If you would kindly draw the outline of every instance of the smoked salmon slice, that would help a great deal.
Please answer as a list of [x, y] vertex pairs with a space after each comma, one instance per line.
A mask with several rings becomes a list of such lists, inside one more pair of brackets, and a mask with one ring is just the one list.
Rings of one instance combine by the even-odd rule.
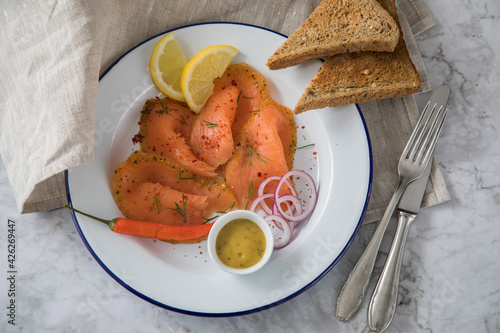
[[218, 178], [210, 178], [196, 175], [186, 170], [170, 159], [153, 154], [144, 152], [139, 150], [132, 153], [127, 160], [119, 164], [115, 169], [112, 183], [113, 197], [119, 209], [126, 218], [182, 226], [203, 224], [217, 212], [227, 212], [239, 207], [234, 193], [224, 181]]
[[251, 117], [253, 113], [258, 112], [260, 106], [262, 102], [270, 98], [271, 98], [267, 84], [263, 75], [253, 70], [249, 65], [244, 62], [237, 64], [233, 64], [228, 67], [222, 76], [214, 81], [215, 89], [232, 86], [238, 87], [239, 91], [237, 101], [237, 112], [232, 127], [232, 133], [238, 133], [242, 127], [246, 124]]
[[214, 81], [214, 91], [192, 126], [190, 141], [191, 148], [200, 159], [214, 167], [225, 164], [231, 156], [234, 149], [234, 142], [233, 138], [249, 120], [253, 114], [259, 112], [261, 103], [271, 97], [265, 79], [261, 74], [256, 72], [246, 63], [230, 65], [222, 76]]
[[234, 148], [234, 142], [231, 128], [237, 111], [237, 100], [240, 90], [235, 86], [218, 85], [214, 88], [214, 92], [208, 100], [193, 123], [191, 131], [190, 142], [192, 150], [196, 152], [197, 156], [202, 160], [215, 168], [227, 162], [231, 156]]
[[234, 155], [226, 164], [224, 175], [227, 183], [234, 192], [241, 207], [248, 207], [255, 198], [259, 185], [267, 178], [273, 176], [282, 176], [292, 168], [297, 139], [296, 132], [296, 125], [292, 111], [288, 108], [269, 98], [259, 106], [259, 112], [254, 113], [248, 122], [236, 135], [236, 147]]
[[198, 158], [190, 149], [189, 140], [191, 128], [191, 124], [195, 117], [191, 110], [178, 102], [167, 98], [154, 98], [147, 101], [146, 102], [141, 113], [140, 120], [140, 149], [145, 152], [151, 153], [170, 158], [185, 169], [197, 174], [208, 177], [216, 177], [215, 168]]

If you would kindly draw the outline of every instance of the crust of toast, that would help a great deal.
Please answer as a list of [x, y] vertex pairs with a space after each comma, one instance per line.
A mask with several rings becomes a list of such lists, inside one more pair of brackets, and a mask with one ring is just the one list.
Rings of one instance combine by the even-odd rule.
[[[419, 91], [421, 84], [420, 77], [411, 59], [402, 35], [401, 34], [398, 44], [393, 52], [359, 52], [328, 57], [306, 89], [295, 106], [294, 113], [298, 114], [304, 111], [357, 103], [361, 103], [388, 98], [401, 97], [413, 94]], [[395, 0], [378, 0], [382, 5], [395, 19], [399, 23], [395, 4]]]
[[383, 51], [392, 52], [397, 45], [400, 34], [398, 24], [376, 0], [323, 0], [304, 23], [292, 33], [267, 61], [267, 66], [272, 70], [280, 69], [296, 65], [314, 59], [318, 59], [337, 54], [360, 51]]

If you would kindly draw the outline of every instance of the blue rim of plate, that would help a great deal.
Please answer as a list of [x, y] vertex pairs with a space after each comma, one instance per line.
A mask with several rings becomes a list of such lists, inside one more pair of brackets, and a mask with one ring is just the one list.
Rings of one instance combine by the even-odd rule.
[[[104, 264], [91, 247], [81, 229], [75, 214], [72, 210], [71, 213], [77, 231], [88, 250], [101, 267], [118, 283], [133, 294], [152, 304], [168, 310], [188, 315], [203, 317], [228, 317], [245, 315], [259, 312], [276, 306], [286, 302], [306, 291], [324, 277], [338, 262], [343, 256], [352, 243], [358, 232], [366, 213], [372, 188], [373, 170], [373, 162], [371, 142], [365, 120], [358, 104], [355, 104], [365, 131], [369, 156], [369, 180], [367, 192], [362, 212], [355, 229], [352, 235], [344, 248], [337, 257], [325, 270], [309, 283], [299, 290], [281, 299], [266, 305], [244, 311], [221, 313], [196, 312], [177, 308], [161, 303], [139, 292], [124, 282]], [[255, 25], [233, 22], [206, 22], [181, 26], [158, 34], [138, 44], [125, 53], [109, 66], [102, 74], [98, 81], [102, 80], [110, 70], [126, 56], [135, 49], [146, 43], [152, 39], [164, 34], [185, 28], [204, 25], [219, 24], [238, 25], [250, 27], [268, 31], [286, 38], [287, 36], [273, 30]], [[68, 177], [68, 169], [65, 172], [65, 180], [68, 204], [72, 206]]]

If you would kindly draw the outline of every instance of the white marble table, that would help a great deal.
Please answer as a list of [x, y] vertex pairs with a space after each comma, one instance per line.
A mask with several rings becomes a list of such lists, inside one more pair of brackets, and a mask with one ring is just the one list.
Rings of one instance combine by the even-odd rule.
[[[451, 195], [451, 201], [422, 211], [411, 229], [403, 264], [400, 298], [395, 317], [387, 332], [500, 332], [500, 191], [500, 116], [498, 103], [500, 99], [500, 2], [493, 0], [468, 1], [462, 0], [427, 1], [427, 5], [438, 21], [437, 26], [417, 37], [433, 89], [445, 83], [452, 88], [452, 97], [449, 103], [450, 113], [436, 151], [437, 156]], [[0, 331], [7, 332], [250, 332], [368, 332], [366, 317], [367, 299], [358, 313], [348, 322], [339, 322], [334, 315], [337, 294], [348, 274], [374, 231], [374, 225], [363, 226], [346, 255], [321, 281], [289, 302], [260, 313], [233, 318], [205, 318], [189, 316], [165, 310], [140, 299], [117, 284], [94, 260], [80, 239], [68, 211], [63, 209], [26, 215], [18, 214], [4, 167], [0, 163], [0, 251], [1, 255], [0, 304]], [[9, 325], [7, 247], [8, 219], [16, 223], [16, 326]], [[390, 244], [390, 237], [385, 238], [375, 272], [379, 275]], [[427, 95], [417, 97], [417, 103], [423, 107]], [[394, 233], [396, 223], [391, 223], [387, 234]], [[372, 279], [368, 292], [373, 290], [376, 279]]]

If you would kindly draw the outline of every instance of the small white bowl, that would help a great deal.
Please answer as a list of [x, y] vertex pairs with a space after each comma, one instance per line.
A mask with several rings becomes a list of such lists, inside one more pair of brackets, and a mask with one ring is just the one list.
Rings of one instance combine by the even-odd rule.
[[[274, 237], [271, 229], [269, 225], [262, 217], [255, 213], [247, 210], [236, 210], [228, 213], [222, 216], [215, 222], [210, 231], [207, 242], [209, 255], [214, 263], [221, 269], [229, 273], [240, 275], [250, 274], [262, 268], [270, 258], [274, 248]], [[247, 219], [252, 221], [258, 225], [264, 233], [266, 241], [266, 249], [263, 256], [259, 262], [254, 265], [247, 268], [239, 269], [233, 268], [226, 265], [219, 259], [216, 250], [216, 239], [221, 229], [228, 223], [236, 219]]]

